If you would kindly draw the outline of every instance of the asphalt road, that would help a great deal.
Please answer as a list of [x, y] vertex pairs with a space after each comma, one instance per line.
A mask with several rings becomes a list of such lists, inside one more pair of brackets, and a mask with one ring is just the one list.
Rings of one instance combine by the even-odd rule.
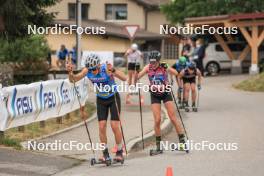
[[[126, 160], [124, 165], [115, 165], [110, 167], [100, 166], [90, 166], [89, 162], [85, 162], [81, 165], [64, 171], [57, 174], [63, 176], [72, 175], [99, 176], [103, 175], [114, 176], [136, 176], [134, 175], [158, 176], [165, 175], [165, 171], [168, 166], [172, 166], [175, 175], [186, 176], [194, 176], [198, 175], [209, 176], [221, 176], [225, 175], [244, 176], [252, 175], [257, 176], [262, 176], [264, 172], [263, 164], [264, 162], [264, 140], [264, 127], [263, 129], [264, 120], [263, 116], [264, 112], [263, 104], [264, 100], [264, 93], [253, 93], [238, 91], [232, 88], [231, 84], [246, 78], [243, 76], [223, 76], [207, 78], [204, 82], [200, 97], [200, 108], [198, 113], [184, 113], [184, 120], [190, 139], [196, 142], [207, 141], [214, 143], [237, 143], [238, 150], [234, 151], [212, 151], [208, 150], [200, 151], [192, 151], [188, 154], [181, 152], [174, 152], [168, 151], [161, 155], [150, 157], [148, 154], [148, 149], [133, 154]], [[174, 131], [163, 140], [173, 142], [177, 142], [177, 138]]]
[[68, 169], [77, 165], [80, 164], [80, 160], [68, 159], [64, 157], [57, 157], [43, 154], [35, 153], [24, 151], [19, 151], [11, 149], [1, 147], [0, 150], [0, 176], [12, 176], [16, 175], [23, 176], [41, 176], [52, 175], [58, 172], [63, 170]]

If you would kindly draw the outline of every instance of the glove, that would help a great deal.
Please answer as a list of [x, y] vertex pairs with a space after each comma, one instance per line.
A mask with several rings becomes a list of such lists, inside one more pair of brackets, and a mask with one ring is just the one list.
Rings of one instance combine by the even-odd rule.
[[199, 85], [197, 86], [198, 90], [201, 90], [201, 85]]

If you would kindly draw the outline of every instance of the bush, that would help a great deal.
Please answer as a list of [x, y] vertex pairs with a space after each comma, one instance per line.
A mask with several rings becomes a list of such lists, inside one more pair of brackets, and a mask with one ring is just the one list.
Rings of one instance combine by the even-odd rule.
[[38, 35], [34, 35], [28, 38], [18, 39], [14, 40], [16, 41], [9, 42], [6, 40], [1, 40], [0, 38], [0, 62], [17, 62], [32, 61], [36, 61], [45, 60], [50, 50], [46, 41], [43, 36]]

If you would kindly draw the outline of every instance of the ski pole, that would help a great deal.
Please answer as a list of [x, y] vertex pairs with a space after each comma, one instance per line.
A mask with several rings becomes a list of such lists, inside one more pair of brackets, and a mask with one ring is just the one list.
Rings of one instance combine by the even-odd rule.
[[142, 112], [141, 97], [141, 92], [139, 87], [139, 100], [140, 114], [141, 128], [141, 133], [143, 149], [144, 151], [144, 140], [143, 135], [144, 137], [144, 133], [143, 130], [144, 132], [143, 127], [143, 119]]
[[[89, 140], [89, 141], [91, 145], [91, 146], [93, 145], [89, 129], [86, 121], [85, 120], [84, 107], [82, 107], [80, 99], [80, 95], [76, 87], [76, 83], [74, 79], [73, 78], [73, 83], [74, 89], [76, 93], [79, 106], [80, 107], [81, 117], [83, 120], [86, 130]], [[92, 146], [92, 150], [94, 157], [95, 159], [95, 152], [93, 148]], [[69, 72], [69, 76], [73, 74], [72, 72], [73, 71]], [[70, 64], [71, 63], [71, 59], [70, 58], [68, 61], [70, 60]]]
[[[188, 142], [188, 140], [189, 140], [187, 132], [184, 124], [183, 121], [180, 111], [176, 102], [176, 101], [173, 90], [171, 88], [171, 93], [175, 104], [176, 106], [176, 108], [178, 112], [181, 122], [183, 126], [184, 131]], [[171, 85], [172, 87], [172, 84]]]
[[198, 89], [197, 102], [197, 110], [199, 107], [199, 100], [200, 94], [200, 90]]
[[128, 154], [127, 149], [126, 143], [123, 130], [122, 123], [120, 117], [120, 112], [118, 106], [116, 96], [116, 92], [114, 95], [115, 101], [115, 105], [118, 113], [118, 117], [120, 125], [122, 136], [123, 141], [124, 143], [126, 155]]
[[[140, 88], [138, 91], [139, 95], [138, 93], [139, 99], [140, 114], [141, 129], [142, 144], [143, 149], [143, 151], [145, 147], [144, 146], [144, 139], [143, 135], [144, 136], [143, 121], [142, 110], [141, 97], [141, 93]], [[135, 69], [134, 71], [136, 75], [137, 73], [138, 75], [139, 70], [137, 70], [137, 62], [135, 65]], [[137, 79], [136, 81], [136, 76], [135, 74], [134, 80], [134, 81], [136, 85]]]

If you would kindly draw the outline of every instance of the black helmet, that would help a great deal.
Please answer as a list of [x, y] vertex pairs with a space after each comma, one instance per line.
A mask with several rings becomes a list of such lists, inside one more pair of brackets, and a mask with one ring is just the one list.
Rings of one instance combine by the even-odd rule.
[[150, 62], [156, 61], [160, 61], [161, 57], [161, 53], [159, 51], [153, 50], [154, 51], [150, 51], [148, 54], [148, 58]]

